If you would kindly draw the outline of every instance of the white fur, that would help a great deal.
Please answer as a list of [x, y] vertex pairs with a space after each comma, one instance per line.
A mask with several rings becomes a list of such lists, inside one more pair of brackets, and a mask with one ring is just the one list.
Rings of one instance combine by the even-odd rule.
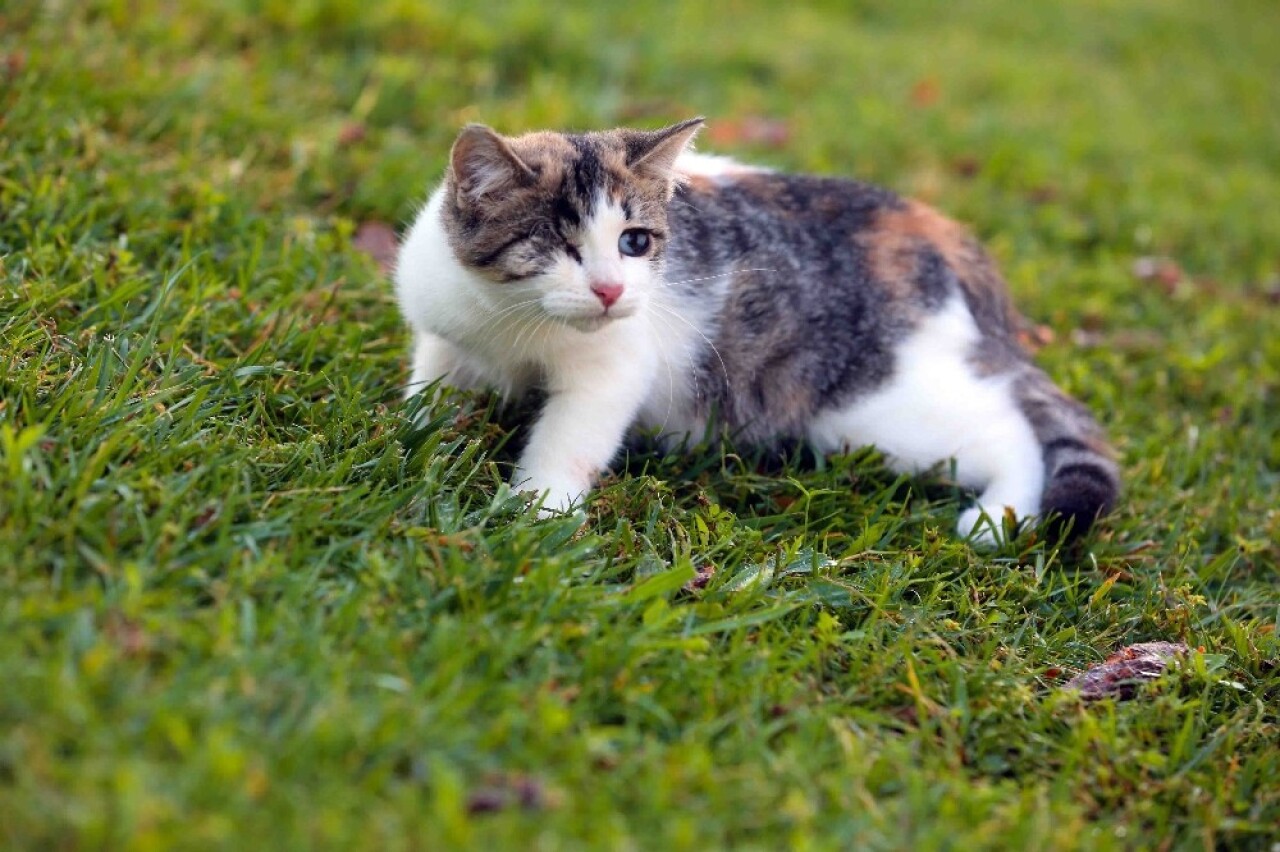
[[768, 172], [766, 168], [741, 163], [727, 156], [704, 154], [686, 150], [675, 161], [675, 170], [677, 174], [689, 177], [723, 178], [741, 174]]
[[941, 311], [927, 318], [898, 349], [896, 375], [885, 387], [858, 399], [845, 409], [822, 414], [811, 424], [809, 438], [819, 452], [829, 452], [873, 445], [885, 453], [892, 465], [903, 472], [922, 472], [954, 458], [957, 480], [964, 486], [983, 489], [976, 505], [962, 514], [957, 527], [963, 537], [977, 532], [978, 541], [990, 544], [998, 540], [1005, 506], [1021, 518], [1037, 514], [1044, 485], [1042, 450], [1030, 426], [1015, 403], [1006, 378], [978, 376], [966, 360], [980, 334], [962, 298], [956, 294]]

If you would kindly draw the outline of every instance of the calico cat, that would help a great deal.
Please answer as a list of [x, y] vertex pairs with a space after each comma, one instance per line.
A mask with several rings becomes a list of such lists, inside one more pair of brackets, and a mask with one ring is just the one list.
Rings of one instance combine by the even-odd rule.
[[460, 388], [490, 387], [515, 396], [537, 385], [549, 395], [511, 479], [514, 486], [540, 494], [544, 511], [563, 510], [582, 500], [635, 423], [676, 438], [705, 435], [709, 421], [752, 443], [802, 439], [823, 453], [874, 445], [900, 470], [921, 472], [952, 459], [959, 482], [980, 492], [976, 503], [959, 517], [958, 534], [988, 543], [999, 540], [1006, 508], [1018, 518], [1048, 517], [1078, 534], [1115, 504], [1119, 471], [1096, 420], [1033, 365], [1016, 338], [1018, 320], [993, 262], [964, 230], [928, 207], [858, 181], [782, 174], [688, 151], [702, 118], [654, 131], [620, 130], [575, 134], [540, 132], [509, 139], [480, 124], [464, 127], [453, 146], [448, 171], [407, 234], [395, 276], [399, 302], [414, 337], [410, 394], [438, 380]]

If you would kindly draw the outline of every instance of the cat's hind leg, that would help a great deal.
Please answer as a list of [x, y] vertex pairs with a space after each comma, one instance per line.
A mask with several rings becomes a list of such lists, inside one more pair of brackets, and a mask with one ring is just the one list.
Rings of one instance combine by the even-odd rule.
[[1007, 507], [1020, 519], [1039, 514], [1044, 482], [1043, 449], [1015, 398], [1010, 375], [981, 376], [969, 358], [979, 334], [964, 302], [957, 296], [925, 320], [897, 347], [894, 372], [874, 391], [861, 395], [847, 405], [820, 414], [812, 421], [809, 438], [820, 453], [874, 444], [897, 470], [914, 473], [923, 472], [954, 459], [956, 479], [964, 486], [979, 491], [976, 505], [961, 514], [957, 532], [989, 545], [1001, 539], [1001, 521]]
[[998, 422], [988, 422], [978, 440], [959, 449], [954, 456], [957, 478], [964, 485], [980, 489], [975, 505], [962, 512], [957, 523], [957, 533], [963, 537], [972, 537], [976, 543], [992, 546], [1005, 538], [1002, 521], [1007, 509], [1020, 521], [1035, 516], [1040, 512], [1044, 483], [1043, 451], [1030, 426], [1020, 412], [1002, 413]]
[[974, 505], [962, 512], [957, 523], [957, 533], [987, 547], [1000, 543], [1004, 536], [1002, 522], [1007, 509], [1020, 521], [1038, 515], [1045, 481], [1042, 448], [1022, 414], [992, 399], [976, 399], [957, 407], [941, 406], [927, 411], [911, 404], [890, 412], [875, 404], [850, 417], [844, 411], [841, 449], [873, 444], [884, 453], [891, 467], [904, 472], [920, 473], [951, 461], [958, 484], [979, 491]]

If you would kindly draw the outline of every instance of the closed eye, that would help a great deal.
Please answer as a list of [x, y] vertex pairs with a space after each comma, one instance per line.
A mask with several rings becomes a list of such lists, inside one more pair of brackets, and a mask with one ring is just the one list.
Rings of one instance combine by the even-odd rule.
[[529, 238], [522, 235], [509, 239], [495, 248], [475, 258], [473, 262], [476, 266], [483, 267], [488, 267], [493, 265], [513, 248], [519, 244], [524, 242]]

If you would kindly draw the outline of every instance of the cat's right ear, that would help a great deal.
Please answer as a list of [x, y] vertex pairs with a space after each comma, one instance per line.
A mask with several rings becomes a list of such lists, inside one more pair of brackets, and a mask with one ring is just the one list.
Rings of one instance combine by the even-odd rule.
[[475, 202], [487, 195], [528, 185], [537, 180], [537, 175], [512, 149], [504, 138], [487, 126], [479, 124], [470, 124], [463, 128], [453, 146], [450, 157], [452, 177], [460, 199]]
[[698, 117], [655, 131], [623, 131], [626, 142], [628, 165], [634, 172], [671, 183], [675, 180], [674, 165], [678, 157], [690, 144], [705, 122], [705, 118]]

